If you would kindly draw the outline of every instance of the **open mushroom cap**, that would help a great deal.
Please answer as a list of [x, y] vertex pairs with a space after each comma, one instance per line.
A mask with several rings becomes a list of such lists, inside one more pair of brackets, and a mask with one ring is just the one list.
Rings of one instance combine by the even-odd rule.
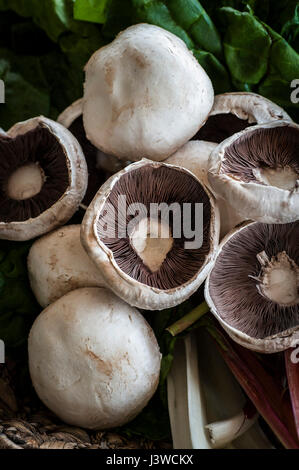
[[219, 213], [213, 197], [208, 189], [189, 171], [172, 165], [143, 160], [129, 166], [109, 179], [98, 192], [88, 209], [82, 223], [81, 236], [82, 244], [101, 271], [107, 285], [120, 297], [132, 305], [143, 309], [158, 310], [177, 305], [187, 299], [204, 281], [212, 265], [219, 238]]
[[79, 144], [72, 134], [60, 124], [41, 116], [16, 124], [7, 133], [0, 136], [0, 238], [14, 240], [28, 240], [45, 233], [68, 221], [76, 211], [85, 194], [87, 183], [87, 169], [85, 159]]
[[299, 333], [299, 221], [287, 224], [265, 224], [257, 222], [245, 223], [240, 227], [226, 236], [220, 245], [214, 265], [207, 279], [205, 289], [206, 300], [210, 307], [212, 312], [232, 338], [243, 346], [253, 350], [268, 353], [278, 352], [290, 348]]
[[214, 193], [223, 198], [237, 211], [249, 219], [267, 223], [288, 223], [299, 219], [299, 156], [298, 152], [299, 138], [299, 125], [286, 121], [274, 121], [270, 123], [254, 126], [234, 135], [223, 142], [211, 153], [209, 161], [209, 182]]
[[[213, 194], [213, 191], [209, 183], [208, 178], [209, 158], [211, 153], [217, 146], [217, 144], [212, 142], [197, 140], [191, 140], [184, 145], [172, 155], [163, 162], [166, 163], [182, 167], [191, 171]], [[245, 220], [245, 216], [240, 214], [229, 205], [227, 201], [222, 198], [217, 198], [216, 194], [214, 194], [216, 199], [220, 214], [220, 240], [236, 226]]]
[[47, 407], [67, 423], [90, 429], [104, 429], [123, 425], [135, 417], [146, 405], [156, 390], [159, 380], [161, 355], [157, 341], [152, 330], [141, 314], [105, 288], [82, 288], [69, 293], [52, 304], [42, 312], [34, 322], [29, 337], [29, 366], [31, 378], [37, 394]]
[[91, 260], [81, 245], [80, 236], [80, 225], [68, 225], [55, 230], [43, 236], [34, 242], [29, 252], [27, 262], [30, 285], [37, 300], [42, 307], [46, 307], [67, 293], [78, 288], [85, 287], [103, 287], [105, 284], [100, 271]]
[[163, 160], [191, 138], [205, 121], [212, 107], [214, 96], [212, 84], [208, 76], [181, 39], [160, 27], [148, 24], [137, 24], [120, 33], [113, 42], [94, 53], [85, 67], [86, 77], [84, 92], [83, 115], [85, 128], [88, 139], [97, 147], [105, 152], [126, 160], [139, 160], [144, 157], [159, 161]]
[[283, 120], [292, 121], [288, 114], [280, 107], [263, 96], [254, 93], [246, 92], [234, 92], [215, 95], [214, 104], [207, 120], [192, 139], [195, 140], [202, 140], [211, 142], [220, 143], [232, 135], [241, 131], [250, 126], [278, 120]]

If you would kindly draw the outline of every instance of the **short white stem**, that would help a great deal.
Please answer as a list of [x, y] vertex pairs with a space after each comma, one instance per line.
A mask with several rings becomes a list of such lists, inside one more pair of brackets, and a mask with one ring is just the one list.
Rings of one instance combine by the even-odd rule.
[[20, 167], [14, 171], [11, 175], [8, 180], [6, 191], [9, 198], [16, 200], [25, 200], [30, 198], [36, 195], [40, 192], [45, 181], [45, 177], [44, 173], [42, 169], [38, 163], [31, 163]]
[[257, 287], [260, 293], [268, 299], [281, 305], [289, 306], [299, 303], [299, 269], [295, 261], [290, 258], [285, 251], [279, 253], [270, 259], [264, 251], [257, 255], [257, 258], [262, 267], [261, 274], [255, 278], [259, 283]]
[[173, 239], [170, 233], [170, 228], [165, 222], [154, 219], [143, 218], [143, 219], [139, 221], [133, 229], [130, 235], [130, 242], [133, 248], [143, 262], [152, 272], [156, 272], [161, 266], [173, 245]]

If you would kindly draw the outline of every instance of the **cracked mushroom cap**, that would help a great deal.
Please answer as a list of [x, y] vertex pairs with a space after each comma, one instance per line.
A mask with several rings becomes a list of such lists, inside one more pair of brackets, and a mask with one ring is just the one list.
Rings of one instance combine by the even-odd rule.
[[256, 351], [267, 353], [272, 353], [285, 350], [293, 346], [293, 342], [299, 334], [299, 221], [287, 224], [265, 224], [257, 222], [246, 223], [236, 230], [230, 233], [222, 242], [219, 248], [215, 263], [207, 279], [205, 287], [205, 297], [213, 313], [231, 337], [237, 342], [243, 346]]
[[137, 24], [120, 33], [113, 42], [94, 53], [85, 67], [86, 76], [83, 109], [84, 125], [88, 139], [103, 152], [114, 155], [122, 159], [139, 160], [144, 157], [159, 161], [165, 159], [193, 136], [205, 121], [212, 107], [214, 96], [212, 84], [208, 76], [181, 39], [160, 27], [148, 24]]
[[210, 185], [214, 193], [223, 198], [237, 211], [248, 219], [269, 223], [288, 223], [299, 219], [299, 156], [298, 152], [299, 140], [299, 125], [286, 121], [274, 121], [266, 124], [254, 126], [234, 135], [223, 142], [211, 153], [209, 161], [209, 171], [208, 176]]
[[69, 293], [52, 304], [42, 312], [34, 322], [29, 337], [29, 366], [31, 378], [37, 394], [47, 407], [67, 423], [89, 429], [104, 429], [122, 425], [133, 419], [146, 405], [156, 390], [159, 379], [161, 355], [157, 341], [151, 328], [139, 312], [118, 298], [111, 292], [103, 288], [82, 288]]
[[0, 134], [0, 238], [12, 240], [29, 240], [45, 233], [68, 221], [76, 211], [85, 194], [87, 183], [87, 171], [85, 159], [80, 146], [78, 142], [69, 131], [59, 124], [51, 120], [41, 116], [16, 124], [5, 134]]
[[29, 251], [27, 262], [29, 280], [33, 292], [40, 305], [44, 308], [69, 292], [82, 287], [104, 287], [105, 285], [103, 278], [100, 271], [91, 260], [82, 246], [80, 239], [80, 225], [67, 225], [51, 232], [43, 236], [34, 242]]
[[88, 209], [82, 222], [81, 235], [82, 244], [100, 270], [107, 285], [120, 297], [132, 305], [144, 309], [159, 310], [177, 305], [190, 297], [204, 281], [212, 265], [219, 238], [219, 213], [213, 197], [207, 188], [191, 173], [183, 168], [147, 160], [143, 160], [129, 166], [109, 179], [98, 192]]
[[226, 93], [215, 96], [213, 107], [205, 124], [201, 127], [192, 140], [201, 140], [211, 142], [220, 143], [229, 137], [253, 125], [265, 123], [278, 120], [283, 120], [292, 121], [288, 114], [280, 107], [263, 96], [254, 93], [246, 92], [234, 92], [232, 93]]

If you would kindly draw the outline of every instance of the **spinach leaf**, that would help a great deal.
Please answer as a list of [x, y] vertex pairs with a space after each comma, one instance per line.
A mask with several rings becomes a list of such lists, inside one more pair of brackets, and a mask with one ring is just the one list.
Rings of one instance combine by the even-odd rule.
[[106, 10], [107, 4], [109, 0], [75, 0], [74, 7], [74, 19], [79, 20], [87, 21], [97, 23], [104, 23], [106, 19]]

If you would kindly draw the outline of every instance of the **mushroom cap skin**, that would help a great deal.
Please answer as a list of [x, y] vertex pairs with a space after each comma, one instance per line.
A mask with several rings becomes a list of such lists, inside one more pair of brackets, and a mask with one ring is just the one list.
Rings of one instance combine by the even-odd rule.
[[86, 162], [81, 148], [78, 142], [72, 134], [60, 124], [44, 117], [40, 116], [16, 124], [6, 133], [6, 137], [13, 139], [32, 131], [39, 127], [48, 131], [59, 143], [65, 156], [68, 175], [68, 184], [66, 190], [56, 202], [37, 216], [23, 221], [0, 222], [0, 239], [16, 240], [21, 241], [29, 240], [48, 232], [53, 229], [65, 223], [70, 219], [77, 209], [86, 192], [88, 176]]
[[[213, 264], [216, 250], [218, 246], [220, 223], [218, 207], [210, 191], [190, 172], [182, 168], [160, 162], [154, 162], [144, 159], [128, 166], [118, 173], [112, 176], [100, 189], [85, 214], [81, 227], [81, 237], [82, 245], [101, 271], [107, 285], [115, 294], [133, 306], [148, 310], [160, 310], [178, 305], [191, 296], [204, 281]], [[191, 176], [202, 189], [209, 203], [210, 211], [210, 217], [207, 235], [203, 242], [209, 247], [204, 253], [204, 260], [196, 270], [195, 274], [185, 282], [172, 288], [160, 288], [142, 282], [127, 274], [119, 265], [112, 250], [105, 244], [98, 231], [98, 221], [111, 192], [120, 180], [134, 170], [140, 170], [148, 165], [154, 169], [165, 168], [177, 170]], [[169, 182], [164, 185], [168, 189]], [[184, 264], [191, 262], [185, 260]], [[181, 263], [180, 270], [184, 267]]]
[[[299, 190], [296, 181], [296, 175], [298, 176], [299, 160], [296, 156], [297, 134], [294, 138], [297, 131], [299, 143], [299, 126], [293, 122], [283, 121], [275, 121], [248, 128], [230, 137], [217, 146], [210, 155], [208, 177], [210, 186], [217, 197], [221, 197], [237, 211], [247, 219], [273, 224], [294, 222], [299, 218]], [[272, 171], [274, 176], [277, 168], [273, 169], [267, 160], [263, 166], [264, 159], [269, 159], [273, 155], [282, 161], [277, 163], [278, 168], [282, 169], [281, 182], [277, 179], [278, 183], [271, 183], [271, 179], [262, 181], [261, 176], [256, 176], [265, 169]], [[288, 145], [292, 146], [293, 158], [298, 160], [294, 163], [296, 167], [294, 171], [290, 170], [290, 178], [288, 173], [283, 174], [284, 170], [283, 162], [290, 156], [286, 151]], [[295, 180], [292, 188], [286, 189], [282, 186], [291, 178]], [[283, 148], [278, 149], [279, 141], [275, 136], [275, 132], [280, 132], [280, 139], [284, 138], [284, 143], [280, 142]], [[255, 166], [254, 157], [260, 158], [259, 165]], [[234, 160], [231, 164], [227, 157], [233, 154]], [[265, 153], [263, 156], [261, 150], [261, 144], [265, 145]], [[255, 140], [259, 143], [259, 148], [257, 144], [253, 147]], [[292, 137], [287, 137], [288, 132], [292, 133]], [[241, 173], [246, 171], [246, 178]], [[267, 144], [264, 136], [268, 137]], [[281, 132], [279, 128], [284, 128]]]
[[[162, 163], [166, 163], [182, 167], [190, 171], [213, 193], [213, 191], [208, 180], [208, 165], [210, 154], [217, 146], [217, 144], [213, 142], [197, 140], [191, 140], [184, 145]], [[220, 240], [236, 226], [244, 221], [244, 217], [233, 209], [223, 198], [217, 198], [216, 194], [214, 195], [216, 199], [220, 214]]]
[[105, 284], [100, 271], [90, 259], [81, 245], [80, 236], [80, 225], [68, 225], [55, 230], [43, 236], [34, 242], [30, 249], [27, 260], [28, 274], [31, 287], [34, 294], [40, 305], [44, 308], [69, 292], [82, 287], [104, 287]]
[[[80, 121], [82, 118], [82, 127], [84, 131], [83, 122], [83, 97], [74, 102], [68, 107], [58, 116], [57, 121], [65, 127], [69, 129], [72, 133], [72, 126], [79, 117]], [[126, 162], [121, 160], [115, 156], [107, 154], [98, 149], [94, 146], [95, 152], [96, 168], [99, 170], [104, 170], [110, 173], [114, 173], [118, 171], [123, 168], [126, 164]], [[74, 131], [75, 137], [80, 140], [77, 136]], [[81, 144], [83, 151], [85, 150], [81, 142]], [[89, 146], [92, 146], [91, 142]], [[85, 155], [86, 158], [86, 152]]]
[[214, 95], [212, 84], [208, 76], [181, 39], [160, 27], [148, 24], [137, 24], [120, 33], [113, 42], [95, 52], [85, 67], [86, 77], [84, 89], [83, 118], [87, 137], [94, 145], [106, 153], [114, 155], [122, 159], [135, 161], [145, 157], [158, 162], [165, 159], [191, 138], [205, 121], [213, 105]]
[[206, 122], [199, 130], [192, 140], [202, 140], [212, 142], [220, 143], [230, 136], [252, 125], [265, 123], [278, 120], [292, 121], [289, 115], [279, 106], [261, 95], [249, 92], [234, 92], [216, 95], [212, 109]]
[[159, 380], [161, 356], [156, 338], [152, 330], [141, 314], [104, 288], [81, 288], [67, 294], [49, 306], [38, 316], [33, 325], [29, 337], [29, 366], [32, 382], [39, 397], [47, 407], [68, 424], [100, 430], [122, 425], [133, 419], [146, 405], [156, 390]]
[[[211, 280], [218, 261], [225, 270], [221, 275], [222, 279], [221, 282], [225, 290], [227, 288], [224, 284], [228, 270], [234, 270], [232, 260], [219, 259], [222, 255], [223, 250], [231, 241], [233, 246], [237, 249], [237, 244], [234, 240], [234, 238], [249, 228], [260, 225], [265, 225], [271, 231], [272, 225], [261, 224], [258, 222], [246, 221], [237, 228], [228, 233], [219, 246], [214, 265], [206, 280], [205, 287], [205, 298], [213, 314], [232, 339], [245, 348], [262, 353], [274, 353], [282, 351], [294, 346], [294, 340], [298, 341], [299, 333], [299, 323], [276, 333], [259, 338], [245, 332], [234, 326], [223, 317], [223, 309], [215, 307], [215, 294], [213, 295], [211, 291]], [[238, 282], [241, 284], [241, 278], [245, 273], [248, 279], [248, 285], [245, 290], [243, 285], [240, 290], [240, 295], [243, 295], [247, 300], [251, 294], [249, 282], [255, 281], [255, 288], [258, 284], [257, 277], [246, 274], [243, 266], [239, 267], [242, 262], [248, 262], [249, 256], [243, 250], [240, 256], [240, 263], [237, 264], [242, 272], [239, 276]], [[265, 243], [265, 237], [260, 235], [254, 236], [253, 234], [249, 234], [250, 239], [259, 244]], [[268, 249], [275, 248], [279, 245], [274, 241], [268, 245]], [[230, 299], [229, 304], [232, 309], [232, 298], [235, 293], [229, 292]], [[258, 302], [257, 307], [261, 314], [263, 306]], [[265, 303], [265, 298], [259, 291], [260, 297]], [[246, 247], [246, 239], [241, 243]], [[244, 320], [248, 317], [242, 316]], [[277, 312], [278, 316], [282, 312]], [[282, 228], [282, 225], [277, 226]], [[236, 267], [235, 259], [234, 266]], [[299, 305], [297, 303], [297, 310]], [[264, 245], [266, 252], [267, 249]]]

